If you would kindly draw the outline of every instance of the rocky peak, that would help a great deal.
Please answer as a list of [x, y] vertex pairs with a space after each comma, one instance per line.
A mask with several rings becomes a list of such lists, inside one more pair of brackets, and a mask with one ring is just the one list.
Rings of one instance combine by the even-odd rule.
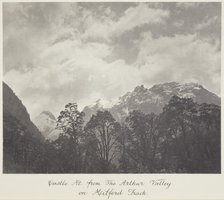
[[175, 82], [169, 82], [167, 83], [157, 84], [152, 87], [148, 89], [142, 85], [137, 87], [131, 92], [126, 93], [125, 95], [119, 98], [120, 99], [119, 103], [113, 106], [110, 110], [116, 119], [120, 121], [127, 116], [130, 111], [135, 110], [140, 110], [145, 113], [149, 113], [153, 112], [158, 114], [158, 113], [162, 112], [162, 109], [174, 95], [183, 98], [192, 98], [195, 102], [202, 103], [214, 104], [219, 105], [221, 104], [221, 99], [216, 95], [210, 92], [197, 83], [188, 83], [182, 84]]
[[148, 89], [143, 86], [145, 85], [139, 85], [141, 86], [137, 86], [134, 90], [133, 92], [138, 93], [143, 93], [147, 92]]

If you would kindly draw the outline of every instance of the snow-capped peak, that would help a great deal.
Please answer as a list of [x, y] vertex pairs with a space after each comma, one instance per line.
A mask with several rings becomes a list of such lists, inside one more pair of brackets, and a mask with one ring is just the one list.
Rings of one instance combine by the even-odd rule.
[[117, 120], [121, 120], [127, 116], [127, 112], [123, 112], [125, 111], [140, 110], [145, 113], [149, 113], [153, 112], [157, 114], [161, 112], [164, 105], [168, 103], [172, 96], [176, 95], [183, 98], [191, 98], [195, 101], [199, 103], [211, 103], [215, 104], [220, 105], [220, 98], [216, 95], [210, 92], [197, 83], [186, 83], [182, 84], [175, 82], [169, 82], [167, 83], [157, 84], [152, 87], [148, 89], [142, 85], [137, 87], [131, 92], [126, 93], [125, 95], [119, 98], [119, 103], [113, 106], [110, 110], [114, 116]]

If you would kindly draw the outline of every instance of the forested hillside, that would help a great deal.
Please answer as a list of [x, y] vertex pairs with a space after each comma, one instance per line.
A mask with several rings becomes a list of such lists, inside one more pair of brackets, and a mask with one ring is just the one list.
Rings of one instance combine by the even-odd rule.
[[123, 123], [117, 122], [109, 111], [97, 111], [84, 126], [84, 113], [78, 111], [77, 103], [68, 103], [60, 114], [57, 119], [57, 128], [61, 133], [58, 139], [53, 141], [45, 140], [37, 140], [21, 122], [10, 114], [5, 112], [3, 117], [4, 149], [4, 172], [7, 173], [220, 173], [221, 168], [220, 119], [220, 106], [214, 104], [198, 103], [194, 102], [191, 98], [182, 98], [173, 96], [160, 114], [146, 114], [138, 110], [131, 111]]

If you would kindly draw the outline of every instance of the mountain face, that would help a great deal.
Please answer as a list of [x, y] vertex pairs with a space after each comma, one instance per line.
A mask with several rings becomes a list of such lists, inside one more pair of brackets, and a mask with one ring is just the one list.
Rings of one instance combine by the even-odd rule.
[[[118, 103], [112, 107], [107, 109], [111, 112], [115, 119], [119, 121], [123, 121], [129, 113], [130, 111], [135, 110], [140, 110], [145, 113], [149, 113], [153, 112], [157, 114], [161, 113], [164, 105], [168, 103], [172, 96], [175, 95], [184, 98], [192, 98], [195, 102], [202, 103], [214, 104], [219, 105], [221, 104], [221, 98], [216, 95], [210, 92], [197, 83], [190, 83], [182, 84], [175, 82], [166, 83], [155, 85], [149, 89], [144, 87], [143, 85], [137, 87], [131, 92], [126, 93], [124, 96], [120, 97]], [[96, 113], [95, 109], [91, 111], [91, 107], [86, 108], [82, 111], [88, 110], [88, 115]]]
[[3, 83], [3, 119], [7, 115], [11, 116], [18, 120], [21, 125], [23, 125], [32, 136], [39, 139], [43, 139], [42, 135], [41, 134], [37, 128], [30, 119], [30, 117], [26, 109], [26, 108], [21, 101], [15, 94], [12, 90], [7, 84]]
[[56, 125], [57, 125], [55, 116], [50, 112], [48, 111], [44, 111], [40, 113], [34, 120], [35, 125], [37, 126], [40, 132], [41, 132], [45, 139], [47, 139], [53, 141], [57, 139], [59, 137], [60, 131], [56, 129]]
[[47, 111], [45, 111], [41, 112], [35, 119], [34, 117], [34, 122], [37, 127], [42, 134], [45, 138], [49, 135], [52, 130], [55, 129], [56, 125], [56, 120], [54, 116], [51, 112]]
[[84, 122], [87, 123], [90, 119], [92, 115], [97, 113], [97, 111], [102, 111], [104, 110], [103, 105], [100, 103], [100, 99], [96, 101], [94, 105], [84, 107], [83, 111], [85, 114], [84, 118]]

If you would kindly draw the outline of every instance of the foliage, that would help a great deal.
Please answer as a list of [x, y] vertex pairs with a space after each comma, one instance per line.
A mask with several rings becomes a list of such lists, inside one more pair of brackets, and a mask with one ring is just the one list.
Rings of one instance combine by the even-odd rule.
[[77, 110], [77, 104], [73, 103], [68, 103], [60, 114], [57, 121], [57, 128], [62, 131], [60, 137], [55, 141], [41, 141], [34, 138], [20, 122], [8, 113], [3, 113], [3, 167], [4, 173], [220, 173], [221, 169], [221, 115], [220, 106], [212, 104], [199, 104], [188, 98], [181, 98], [174, 95], [167, 104], [163, 107], [163, 112], [158, 115], [152, 114], [146, 114], [140, 111], [134, 110], [130, 112], [124, 124], [118, 124], [109, 111], [99, 111], [87, 122], [85, 127], [83, 127], [83, 121], [84, 113]]
[[74, 173], [81, 172], [82, 168], [82, 142], [84, 136], [83, 131], [83, 126], [84, 120], [83, 122], [84, 113], [77, 110], [77, 104], [75, 103], [69, 103], [65, 106], [65, 110], [60, 112], [60, 114], [57, 121], [57, 128], [62, 131], [61, 135], [60, 136], [55, 143], [55, 145], [57, 149], [58, 154], [57, 154], [62, 162], [61, 165], [62, 165], [61, 170], [64, 173]]
[[167, 172], [171, 172], [206, 173], [219, 172], [220, 170], [220, 106], [205, 104], [200, 105], [196, 103], [191, 99], [180, 98], [175, 96], [170, 100], [169, 104], [164, 107], [163, 111], [160, 115], [160, 132], [162, 132], [162, 141], [160, 145], [161, 161], [161, 165]]
[[132, 111], [126, 119], [126, 123], [129, 130], [127, 149], [127, 156], [129, 156], [133, 160], [136, 165], [137, 171], [146, 172], [151, 172], [154, 170], [155, 164], [155, 160], [156, 148], [158, 141], [158, 137], [159, 135], [157, 130], [156, 127], [157, 118], [155, 114], [145, 114], [139, 111]]
[[85, 130], [87, 136], [87, 140], [91, 140], [93, 145], [90, 145], [90, 148], [94, 148], [96, 153], [95, 157], [96, 156], [99, 162], [100, 167], [103, 173], [104, 172], [109, 172], [110, 167], [112, 166], [112, 161], [116, 160], [118, 143], [117, 141], [120, 134], [120, 127], [119, 123], [117, 123], [109, 111], [98, 111], [97, 114], [92, 116], [90, 120], [86, 125]]

